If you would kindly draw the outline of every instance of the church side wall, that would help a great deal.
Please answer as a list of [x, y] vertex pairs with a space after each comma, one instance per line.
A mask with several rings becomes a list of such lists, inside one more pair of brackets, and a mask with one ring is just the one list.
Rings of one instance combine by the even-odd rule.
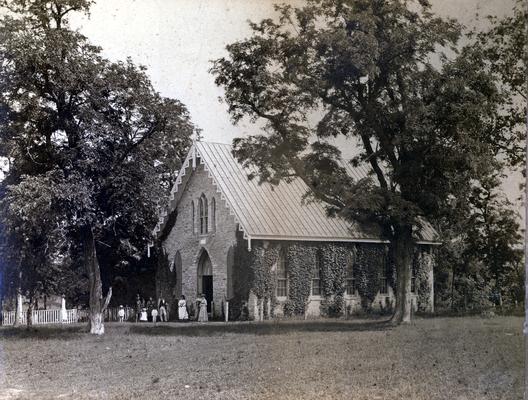
[[[247, 302], [249, 318], [258, 320], [264, 318], [298, 314], [311, 318], [322, 316], [350, 316], [366, 310], [390, 313], [395, 305], [395, 276], [393, 268], [388, 262], [386, 244], [307, 242], [269, 242], [253, 241], [251, 254], [246, 255], [246, 260], [252, 260], [250, 275], [256, 279], [246, 283], [250, 289]], [[434, 260], [430, 246], [418, 245], [415, 251], [411, 300], [415, 311], [426, 312], [433, 312], [433, 268]], [[277, 283], [279, 257], [285, 257], [288, 271], [288, 296], [278, 296]], [[312, 273], [317, 262], [320, 267], [319, 274]], [[240, 248], [244, 247], [244, 243], [239, 243]], [[319, 280], [314, 280], [315, 275], [319, 276]], [[347, 267], [352, 262], [353, 268]]]
[[[198, 293], [198, 264], [201, 254], [206, 250], [211, 260], [213, 275], [213, 291], [214, 311], [216, 316], [222, 316], [222, 307], [228, 294], [228, 286], [233, 284], [228, 281], [227, 264], [229, 250], [236, 242], [236, 235], [237, 225], [227, 206], [226, 202], [222, 200], [203, 164], [198, 164], [196, 169], [190, 178], [178, 205], [176, 222], [162, 245], [168, 256], [169, 263], [174, 264], [174, 268], [179, 268], [175, 262], [177, 251], [181, 257], [181, 272], [175, 271], [177, 276], [181, 276], [181, 279], [177, 279], [172, 296], [177, 299], [181, 294], [185, 295], [189, 305], [194, 304]], [[211, 204], [214, 196], [216, 204], [215, 229], [204, 235], [199, 235], [199, 213], [198, 200], [203, 193], [207, 199], [209, 210], [209, 226], [212, 226], [212, 217]], [[193, 226], [191, 201], [194, 201], [195, 209], [195, 233], [193, 233]]]

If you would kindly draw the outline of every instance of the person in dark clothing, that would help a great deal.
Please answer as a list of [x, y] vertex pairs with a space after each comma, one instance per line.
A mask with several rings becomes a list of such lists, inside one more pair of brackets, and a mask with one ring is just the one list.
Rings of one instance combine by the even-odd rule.
[[137, 323], [140, 319], [141, 311], [143, 307], [142, 306], [142, 300], [140, 297], [139, 292], [136, 297], [136, 321]]
[[149, 320], [149, 322], [152, 322], [152, 311], [155, 307], [155, 304], [151, 296], [147, 302], [147, 313]]
[[158, 305], [160, 321], [163, 322], [167, 322], [167, 304], [164, 299], [165, 298], [161, 298]]

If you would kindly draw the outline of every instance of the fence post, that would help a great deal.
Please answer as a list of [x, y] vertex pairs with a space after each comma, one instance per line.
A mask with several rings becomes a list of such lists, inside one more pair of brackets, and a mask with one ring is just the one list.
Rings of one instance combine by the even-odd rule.
[[225, 304], [225, 322], [228, 322], [229, 318], [229, 301], [226, 301]]

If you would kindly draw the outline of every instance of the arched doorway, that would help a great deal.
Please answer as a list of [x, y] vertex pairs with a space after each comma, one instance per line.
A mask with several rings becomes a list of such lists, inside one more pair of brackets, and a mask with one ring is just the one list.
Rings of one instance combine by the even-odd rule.
[[204, 250], [201, 255], [198, 263], [197, 278], [197, 284], [198, 294], [203, 293], [207, 301], [207, 311], [211, 313], [211, 307], [213, 299], [213, 281], [212, 264], [208, 253]]
[[177, 251], [174, 258], [174, 264], [172, 273], [171, 280], [172, 293], [176, 302], [178, 301], [182, 293], [182, 260], [180, 252], [181, 251]]

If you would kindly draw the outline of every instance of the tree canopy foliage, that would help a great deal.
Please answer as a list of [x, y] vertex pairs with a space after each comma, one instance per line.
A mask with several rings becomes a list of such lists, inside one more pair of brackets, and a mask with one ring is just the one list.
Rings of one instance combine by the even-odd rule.
[[[8, 239], [3, 254], [12, 255], [23, 250], [22, 243], [40, 240], [44, 242], [31, 250], [41, 249], [48, 270], [56, 259], [52, 254], [70, 255], [85, 265], [90, 279], [91, 307], [100, 308], [101, 287], [99, 262], [105, 271], [138, 256], [152, 237], [152, 230], [157, 220], [157, 209], [189, 145], [194, 130], [187, 108], [179, 101], [162, 97], [153, 89], [144, 67], [134, 65], [131, 60], [112, 62], [101, 56], [101, 49], [93, 45], [79, 32], [70, 28], [68, 18], [71, 12], [87, 12], [92, 2], [87, 0], [10, 0], [1, 4], [9, 10], [0, 21], [0, 105], [2, 122], [0, 126], [0, 154], [10, 160], [10, 168], [2, 184], [2, 229]], [[99, 249], [109, 249], [104, 259], [97, 258]], [[26, 262], [19, 264], [25, 270]]]
[[[458, 204], [467, 204], [469, 196], [480, 181], [519, 159], [519, 136], [513, 132], [511, 117], [502, 106], [511, 101], [511, 93], [500, 86], [496, 71], [489, 68], [489, 59], [480, 46], [459, 47], [459, 41], [464, 29], [454, 20], [433, 15], [429, 1], [337, 0], [309, 0], [303, 7], [276, 6], [278, 17], [251, 24], [252, 34], [249, 38], [227, 45], [228, 56], [215, 61], [212, 70], [217, 84], [225, 89], [224, 99], [235, 124], [243, 118], [263, 122], [266, 133], [234, 140], [234, 153], [244, 165], [255, 167], [260, 181], [275, 182], [297, 176], [306, 182], [314, 198], [327, 204], [329, 212], [346, 218], [375, 220], [380, 223], [390, 241], [398, 275], [396, 319], [409, 319], [409, 274], [412, 246], [411, 234], [419, 229], [423, 218], [439, 221]], [[345, 160], [353, 165], [365, 164], [371, 171], [370, 178], [354, 181], [342, 166], [343, 153], [330, 139], [343, 136], [359, 146], [359, 153]]]
[[[514, 205], [501, 192], [504, 176], [515, 171], [515, 167], [524, 165], [525, 156], [520, 148], [503, 155], [507, 158], [505, 170], [495, 170], [483, 176], [467, 195], [465, 205], [458, 203], [456, 208], [444, 214], [441, 223], [445, 237], [449, 239], [441, 249], [436, 291], [439, 295], [439, 302], [447, 302], [454, 309], [468, 309], [481, 307], [493, 303], [511, 307], [524, 300], [524, 271], [519, 218]], [[527, 10], [521, 1], [517, 1], [512, 13], [503, 18], [489, 17], [492, 26], [483, 32], [473, 33], [470, 47], [472, 51], [480, 53], [486, 61], [486, 67], [494, 77], [505, 101], [500, 105], [500, 111], [507, 127], [520, 144], [525, 138], [525, 120], [527, 113], [526, 71], [528, 64], [526, 57], [528, 40], [526, 29]]]

